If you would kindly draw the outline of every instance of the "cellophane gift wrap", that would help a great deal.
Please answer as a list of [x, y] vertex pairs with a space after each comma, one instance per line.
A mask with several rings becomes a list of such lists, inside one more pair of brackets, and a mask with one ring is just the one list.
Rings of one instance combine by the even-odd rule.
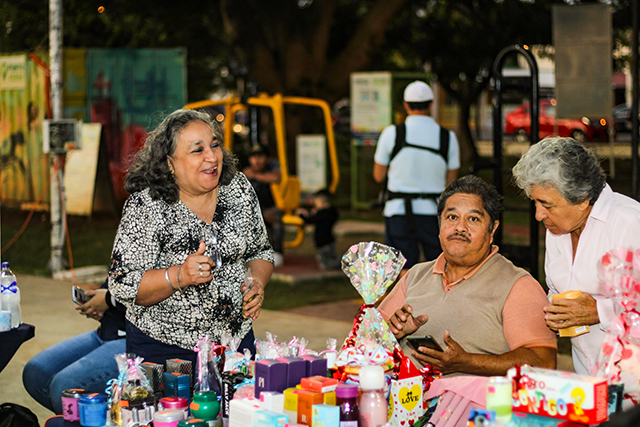
[[606, 295], [613, 300], [615, 316], [611, 322], [594, 368], [591, 375], [606, 378], [609, 384], [624, 384], [624, 398], [623, 407], [627, 408], [640, 403], [640, 255], [640, 249], [624, 248], [617, 248], [605, 254], [601, 259], [598, 266], [598, 275]]
[[378, 364], [389, 370], [394, 367], [394, 356], [401, 354], [397, 341], [379, 312], [373, 305], [385, 294], [387, 289], [396, 279], [406, 261], [405, 257], [396, 249], [376, 242], [365, 242], [351, 246], [342, 258], [342, 270], [349, 278], [352, 284], [365, 301], [354, 320], [354, 325], [337, 357], [336, 367], [348, 376], [356, 374], [360, 366]]

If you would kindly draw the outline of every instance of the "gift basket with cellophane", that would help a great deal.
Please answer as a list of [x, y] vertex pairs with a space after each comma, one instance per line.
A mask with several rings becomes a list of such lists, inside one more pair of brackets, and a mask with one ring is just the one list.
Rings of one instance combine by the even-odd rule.
[[342, 258], [342, 269], [364, 300], [364, 304], [360, 308], [355, 318], [353, 327], [338, 354], [334, 368], [334, 376], [344, 381], [349, 380], [356, 382], [360, 366], [369, 365], [382, 365], [387, 372], [392, 371], [399, 364], [402, 353], [396, 339], [378, 310], [374, 308], [375, 303], [384, 295], [388, 287], [394, 282], [406, 261], [403, 255], [397, 250], [391, 247], [374, 242], [364, 242], [351, 246]]
[[640, 253], [640, 249], [624, 248], [617, 248], [605, 254], [601, 259], [598, 265], [598, 276], [606, 296], [613, 300], [614, 310], [614, 316], [610, 323], [595, 366], [592, 372], [592, 376], [605, 377], [609, 385], [618, 384], [624, 384], [624, 399], [623, 406], [627, 408], [640, 403]]

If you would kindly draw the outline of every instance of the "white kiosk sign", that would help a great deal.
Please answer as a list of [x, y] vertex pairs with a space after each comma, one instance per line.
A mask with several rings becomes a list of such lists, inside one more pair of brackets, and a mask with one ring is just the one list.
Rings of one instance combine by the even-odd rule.
[[326, 140], [324, 135], [298, 135], [296, 139], [297, 143], [297, 169], [301, 185], [302, 192], [314, 192], [321, 189], [326, 188]]
[[367, 145], [376, 143], [378, 135], [384, 128], [392, 123], [392, 103], [391, 96], [392, 74], [388, 72], [372, 73], [352, 73], [351, 78], [351, 126], [354, 142]]
[[18, 55], [12, 56], [0, 57], [0, 90], [9, 90], [24, 89], [26, 86], [26, 55]]

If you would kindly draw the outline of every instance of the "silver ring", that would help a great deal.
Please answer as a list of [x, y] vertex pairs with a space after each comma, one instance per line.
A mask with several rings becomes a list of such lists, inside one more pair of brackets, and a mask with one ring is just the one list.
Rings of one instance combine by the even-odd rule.
[[202, 267], [202, 263], [199, 263], [199, 267], [198, 267], [200, 272], [204, 271], [203, 270]]
[[202, 276], [203, 278], [203, 272], [201, 269], [199, 273], [201, 278]]

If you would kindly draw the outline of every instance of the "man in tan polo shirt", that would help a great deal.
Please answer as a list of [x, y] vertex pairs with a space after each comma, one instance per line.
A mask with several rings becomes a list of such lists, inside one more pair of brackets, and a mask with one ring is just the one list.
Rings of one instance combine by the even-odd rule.
[[[516, 365], [527, 365], [551, 368], [556, 368], [557, 341], [555, 334], [546, 326], [543, 309], [549, 302], [539, 283], [526, 271], [515, 266], [498, 252], [498, 247], [492, 245], [494, 234], [499, 224], [500, 197], [495, 188], [476, 176], [469, 175], [452, 182], [443, 192], [438, 203], [439, 237], [443, 252], [436, 260], [418, 264], [409, 270], [380, 305], [379, 309], [404, 351], [419, 369], [427, 364], [435, 366], [444, 374], [505, 375], [508, 369]], [[439, 351], [420, 346], [417, 351], [408, 347], [406, 337], [432, 335], [445, 351]]]

